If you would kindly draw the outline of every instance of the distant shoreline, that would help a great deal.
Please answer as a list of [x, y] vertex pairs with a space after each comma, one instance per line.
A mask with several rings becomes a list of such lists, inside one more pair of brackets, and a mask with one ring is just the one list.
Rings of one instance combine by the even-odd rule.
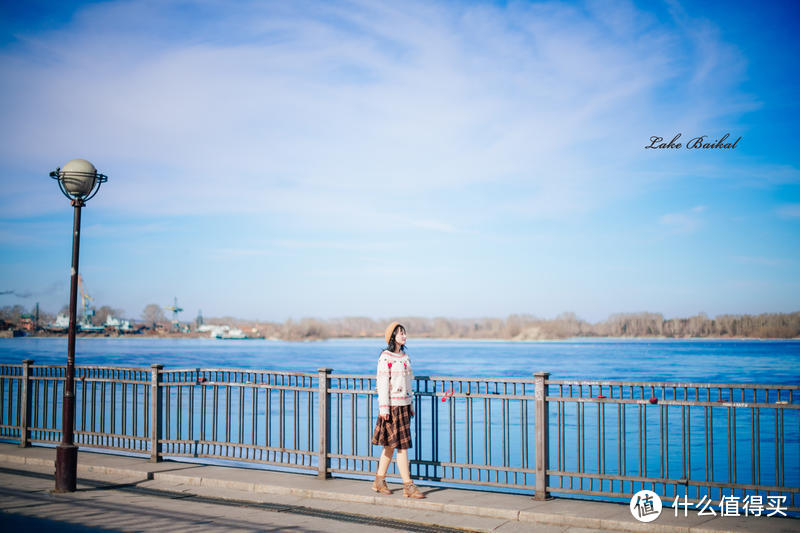
[[[684, 337], [650, 336], [579, 336], [563, 338], [535, 339], [491, 338], [447, 337], [420, 335], [411, 338], [410, 340], [418, 339], [448, 341], [534, 343], [567, 342], [599, 340], [604, 341], [641, 341], [645, 340], [660, 341], [787, 341], [800, 341], [800, 337], [787, 338], [771, 337], [748, 337], [744, 336], [730, 337], [722, 337], [712, 336], [704, 337], [690, 336]], [[222, 342], [231, 340], [248, 341], [255, 341], [260, 340], [296, 343], [334, 341], [339, 340], [367, 340], [374, 339], [376, 343], [380, 343], [382, 336], [338, 336], [298, 339], [284, 339], [275, 337], [263, 339], [214, 339], [204, 334], [116, 334], [108, 335], [100, 333], [77, 333], [77, 339], [200, 339], [215, 340]], [[4, 336], [0, 338], [28, 339], [35, 338], [67, 338], [67, 333], [50, 333], [38, 334], [19, 337]]]

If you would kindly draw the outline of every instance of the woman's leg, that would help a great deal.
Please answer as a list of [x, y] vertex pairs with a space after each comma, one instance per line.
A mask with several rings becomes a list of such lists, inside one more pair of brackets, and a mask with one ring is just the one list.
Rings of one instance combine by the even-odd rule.
[[[391, 462], [394, 451], [394, 448], [388, 446], [384, 446], [380, 458], [377, 475], [379, 477], [385, 477], [389, 466]], [[400, 450], [398, 450], [398, 461], [399, 457]]]
[[411, 483], [410, 470], [409, 466], [408, 451], [407, 449], [397, 449], [397, 458], [396, 460], [398, 469], [401, 475], [402, 479], [404, 483]]

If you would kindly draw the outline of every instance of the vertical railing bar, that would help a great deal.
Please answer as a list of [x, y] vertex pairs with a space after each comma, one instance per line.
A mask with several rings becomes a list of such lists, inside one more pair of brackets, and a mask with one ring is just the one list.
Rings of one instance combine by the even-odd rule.
[[536, 500], [544, 500], [549, 497], [548, 488], [550, 481], [547, 474], [549, 453], [549, 409], [547, 399], [548, 388], [547, 381], [550, 374], [546, 372], [535, 372], [534, 377], [534, 393], [535, 409], [534, 416], [536, 484], [534, 496]]
[[643, 448], [642, 444], [643, 440], [643, 433], [642, 414], [643, 408], [642, 404], [637, 404], [638, 409], [637, 413], [638, 423], [638, 445], [639, 459], [638, 463], [639, 469], [639, 477], [643, 476]]
[[[307, 449], [310, 453], [314, 450], [313, 437], [314, 434], [313, 429], [314, 428], [313, 401], [313, 391], [307, 391], [306, 395], [307, 397], [307, 421], [308, 419], [307, 427]], [[311, 378], [304, 378], [304, 386], [311, 388], [313, 383]], [[309, 467], [312, 463], [310, 454], [309, 456]]]
[[[146, 438], [150, 433], [150, 388], [152, 381], [150, 378], [150, 383], [144, 386], [143, 398], [144, 416], [143, 415], [144, 423], [144, 429], [143, 434]], [[105, 380], [101, 389], [103, 400], [103, 407], [105, 407], [105, 396], [106, 398], [105, 389]], [[103, 427], [106, 428], [106, 419], [103, 415]], [[143, 447], [148, 445], [143, 443]]]
[[[619, 467], [619, 475], [624, 476], [626, 475], [626, 411], [624, 403], [620, 402], [618, 405], [619, 417], [620, 417], [619, 424], [619, 428], [618, 432], [620, 436]], [[621, 387], [621, 395], [624, 393]]]
[[[15, 405], [14, 398], [14, 392], [15, 388], [14, 385], [17, 379], [13, 378], [9, 378], [8, 383], [8, 389], [7, 396], [8, 394], [7, 414], [6, 421], [7, 425], [13, 425], [15, 421], [14, 414]], [[17, 402], [16, 407], [20, 406]], [[17, 387], [17, 393], [19, 390]]]
[[[527, 430], [526, 423], [526, 400], [520, 398], [519, 402], [520, 408], [520, 443], [521, 447], [520, 456], [520, 464], [522, 468], [527, 468], [527, 449], [526, 434]], [[525, 384], [519, 384], [521, 391], [517, 391], [517, 386], [515, 385], [514, 395], [525, 395]], [[514, 474], [514, 483], [518, 484], [518, 477], [516, 471]], [[523, 480], [525, 479], [524, 473], [522, 476]]]
[[[446, 400], [448, 407], [448, 413], [449, 417], [448, 422], [448, 434], [449, 454], [448, 458], [449, 462], [455, 462], [454, 453], [454, 412], [453, 405], [454, 407], [454, 402], [451, 397]], [[454, 382], [450, 381], [451, 389]]]
[[6, 401], [5, 388], [6, 378], [0, 378], [0, 425], [6, 425], [5, 413], [6, 409], [6, 402], [10, 405], [11, 404], [11, 400]]
[[[373, 416], [375, 411], [374, 404], [375, 395], [372, 391], [376, 390], [372, 386], [373, 381], [371, 378], [367, 380], [367, 387], [369, 391], [365, 396], [365, 405], [368, 431], [364, 431], [366, 450], [371, 451], [372, 449], [371, 438], [372, 430], [374, 426]], [[434, 435], [435, 437], [438, 430], [434, 422], [433, 429]], [[432, 410], [436, 409], [434, 397], [434, 402]], [[372, 471], [372, 464], [370, 461], [370, 471]], [[432, 447], [435, 446], [435, 441], [432, 441]], [[434, 418], [433, 413], [432, 415], [432, 421]]]
[[[647, 476], [647, 415], [646, 406], [640, 403], [640, 422], [642, 430], [641, 433], [641, 447], [640, 449], [642, 454], [640, 457], [641, 462], [640, 467], [641, 476]], [[644, 386], [640, 387], [640, 401], [645, 399]], [[644, 488], [644, 482], [641, 487]]]
[[[564, 438], [565, 424], [564, 416], [565, 402], [560, 398], [564, 398], [563, 390], [563, 386], [559, 385], [559, 399], [557, 402], [557, 425], [558, 467], [559, 471], [566, 471], [565, 460], [565, 442]], [[559, 476], [559, 486], [563, 488], [564, 476]]]
[[[780, 486], [780, 445], [781, 445], [779, 433], [779, 424], [778, 420], [780, 408], [776, 407], [775, 410], [774, 420], [775, 436], [775, 484]], [[779, 391], [776, 392], [778, 396], [777, 400], [780, 400]]]
[[[50, 414], [50, 420], [52, 420], [50, 427], [54, 429], [58, 426], [57, 417], [56, 417], [58, 409], [57, 407], [58, 403], [58, 381], [53, 380], [53, 395], [50, 400], [51, 411]], [[102, 390], [104, 399], [105, 397], [105, 389], [106, 383], [104, 380]], [[105, 422], [103, 424], [103, 431], [105, 431]], [[102, 407], [105, 408], [105, 403], [104, 401]], [[105, 421], [105, 420], [101, 413], [101, 418]]]
[[[502, 453], [502, 465], [507, 468], [508, 465], [508, 430], [507, 407], [508, 401], [505, 397], [502, 401]], [[504, 394], [507, 394], [507, 383], [504, 383]], [[507, 481], [507, 470], [505, 480]]]
[[728, 474], [727, 480], [729, 483], [733, 483], [732, 478], [732, 446], [733, 438], [732, 417], [732, 413], [733, 407], [728, 406], [726, 410], [727, 410], [727, 428], [728, 440], [727, 444]]
[[[163, 406], [163, 438], [169, 441], [172, 437], [172, 416], [171, 418], [172, 404], [173, 376], [168, 371], [162, 378], [163, 380], [159, 385], [162, 390], [160, 400]], [[165, 453], [170, 453], [172, 446], [165, 443], [161, 450]]]
[[[582, 402], [575, 402], [576, 410], [576, 464], [578, 473], [582, 473], [581, 452], [581, 410]], [[579, 491], [583, 488], [582, 478], [580, 476], [577, 480], [579, 484]]]
[[[139, 415], [139, 392], [140, 388], [139, 384], [133, 384], [133, 403], [132, 407], [133, 413], [133, 436], [139, 436], [138, 426], [140, 418]], [[137, 379], [138, 381], [138, 374]]]
[[212, 391], [212, 442], [218, 442], [219, 404], [219, 387], [217, 377], [217, 373], [215, 372]]
[[[754, 484], [756, 484], [756, 416], [756, 412], [755, 408], [751, 408], [751, 415], [750, 419], [751, 433], [751, 478]], [[754, 400], [755, 403], [755, 397]]]
[[[20, 378], [21, 402], [20, 400], [21, 415], [18, 421], [20, 435], [19, 436], [19, 447], [25, 448], [29, 446], [29, 426], [38, 427], [40, 426], [35, 422], [31, 425], [29, 418], [31, 414], [36, 419], [36, 404], [32, 402], [31, 393], [38, 398], [38, 390], [31, 378], [31, 366], [34, 360], [28, 359], [24, 359], [22, 367], [22, 374]], [[46, 390], [42, 395], [46, 399]], [[30, 391], [32, 387], [35, 391]], [[47, 382], [44, 381], [45, 387]], [[46, 404], [45, 400], [42, 404]]]
[[116, 380], [111, 381], [110, 402], [110, 433], [117, 433], [116, 428], [116, 389], [117, 384]]
[[229, 381], [231, 378], [230, 373], [227, 373], [226, 380], [226, 385], [224, 386], [225, 398], [225, 444], [230, 443], [231, 439], [230, 435], [231, 429], [231, 414], [232, 410], [231, 406], [232, 402], [232, 388]]
[[[665, 464], [664, 469], [664, 477], [668, 479], [670, 478], [669, 473], [669, 407], [664, 405], [664, 452], [663, 450]], [[665, 385], [662, 389], [662, 400], [667, 401], [667, 388]], [[676, 493], [673, 495], [677, 495], [677, 491]], [[666, 484], [665, 489], [666, 491]]]
[[[660, 405], [660, 412], [661, 417], [660, 445], [661, 463], [660, 474], [660, 478], [667, 478], [666, 472], [668, 469], [668, 457], [666, 452], [666, 448], [668, 440], [668, 424], [667, 415], [668, 413], [666, 405]], [[664, 395], [664, 391], [662, 391], [662, 399], [665, 399]]]
[[[682, 479], [688, 479], [687, 472], [687, 430], [687, 405], [683, 404], [681, 407], [681, 425], [682, 457]], [[684, 401], [686, 401], [686, 391], [684, 388]]]
[[[710, 422], [709, 408], [707, 405], [703, 407], [703, 421], [705, 432], [705, 443], [706, 469], [706, 481], [710, 481], [709, 464], [710, 453], [708, 449], [711, 447], [711, 432], [709, 426], [711, 425]], [[708, 484], [705, 489], [708, 490]]]
[[[351, 395], [351, 445], [352, 447], [351, 454], [358, 456], [358, 444], [357, 421], [357, 395], [354, 391]], [[354, 379], [353, 385], [353, 389], [356, 388]], [[345, 381], [349, 384], [349, 380]]]
[[204, 441], [208, 440], [206, 432], [206, 421], [207, 395], [206, 376], [200, 373], [200, 369], [197, 369], [198, 386], [200, 387], [200, 431], [199, 440]]
[[[271, 397], [273, 389], [270, 385], [265, 390], [265, 435], [265, 446], [271, 446], [271, 401]], [[266, 378], [269, 380], [269, 376]]]
[[257, 416], [258, 398], [260, 390], [258, 384], [260, 381], [256, 382], [256, 378], [254, 375], [254, 385], [251, 390], [251, 445], [257, 445], [257, 421], [258, 417]]
[[[601, 457], [601, 473], [604, 474], [606, 473], [606, 436], [605, 413], [605, 407], [606, 403], [603, 402], [600, 404], [601, 408], [601, 432], [602, 430], [601, 439], [601, 444], [602, 448]], [[613, 391], [611, 386], [609, 386], [609, 397], [613, 397]], [[600, 482], [602, 488], [602, 478]]]
[[[335, 453], [342, 454], [342, 448], [342, 395], [337, 393], [335, 394], [335, 411], [336, 425], [335, 423], [336, 431], [336, 445], [334, 452]], [[340, 380], [337, 379], [336, 388], [339, 388]], [[330, 394], [334, 395], [332, 391]], [[333, 386], [333, 379], [332, 384]]]
[[[17, 383], [16, 392], [16, 402], [11, 401], [9, 406], [15, 406], [14, 415], [15, 415], [13, 419], [18, 427], [20, 424], [22, 409], [22, 402], [21, 402], [23, 386], [21, 376], [16, 379]], [[11, 413], [11, 408], [8, 412]], [[8, 417], [11, 419], [11, 416]]]
[[[471, 406], [472, 402], [470, 397], [465, 398], [465, 428], [466, 432], [465, 439], [466, 450], [465, 461], [468, 465], [472, 463], [472, 433], [471, 429], [472, 419]], [[469, 480], [471, 477], [472, 472], [469, 468]], [[466, 386], [470, 387], [469, 382]]]
[[318, 474], [318, 478], [323, 479], [330, 477], [329, 471], [330, 465], [329, 461], [330, 445], [331, 413], [330, 396], [328, 384], [329, 377], [331, 372], [331, 368], [318, 368], [318, 405], [319, 409], [318, 418], [319, 437]]
[[[285, 389], [281, 388], [279, 390], [279, 445], [281, 448], [285, 448]], [[283, 385], [284, 378], [285, 377], [281, 376], [281, 385]]]
[[[602, 456], [602, 443], [601, 428], [602, 424], [601, 415], [602, 405], [602, 401], [597, 401], [599, 402], [595, 402], [596, 412], [596, 438], [597, 460], [597, 469], [598, 473], [601, 472]], [[598, 395], [602, 395], [602, 387], [600, 385]], [[593, 486], [594, 481], [592, 481]]]
[[295, 390], [293, 392], [293, 419], [294, 423], [293, 434], [294, 439], [293, 442], [293, 449], [300, 449], [299, 440], [299, 418], [300, 414], [299, 401], [299, 391]]
[[188, 396], [188, 415], [187, 440], [190, 441], [190, 445], [194, 451], [195, 455], [197, 452], [194, 427], [195, 409], [195, 398], [197, 390], [196, 386], [197, 382], [197, 376], [195, 371], [188, 371], [189, 377], [189, 385], [187, 386]]
[[[150, 387], [150, 462], [159, 462], [161, 458], [160, 442], [162, 437], [162, 403], [161, 399], [164, 393], [160, 385], [162, 364], [151, 364]], [[112, 419], [115, 410], [113, 399], [110, 408]], [[112, 396], [113, 398], [114, 383], [112, 380]]]
[[95, 432], [95, 428], [96, 408], [95, 410], [96, 402], [96, 382], [91, 380], [90, 385], [91, 390], [90, 395], [90, 414], [89, 427], [91, 432]]
[[173, 374], [176, 378], [175, 390], [176, 392], [176, 433], [175, 440], [182, 440], [183, 418], [183, 391], [184, 387], [181, 385], [182, 381], [182, 377], [179, 373]]
[[[80, 413], [81, 417], [80, 424], [81, 431], [86, 431], [86, 412], [87, 400], [86, 402], [87, 391], [85, 379], [85, 371], [79, 367], [75, 369], [77, 374], [76, 386], [80, 385], [81, 393], [81, 406]], [[81, 438], [76, 435], [76, 440]]]
[[759, 485], [761, 484], [761, 468], [760, 445], [761, 441], [760, 424], [760, 408], [756, 408], [756, 470], [758, 475], [756, 484]]
[[[124, 436], [127, 432], [127, 423], [128, 419], [127, 406], [127, 399], [128, 383], [123, 380], [122, 387], [121, 410], [121, 429], [120, 434]], [[85, 382], [83, 386], [85, 389]]]
[[780, 486], [785, 486], [785, 459], [784, 455], [785, 449], [785, 442], [784, 419], [784, 408], [780, 408], [779, 412], [780, 414], [780, 437], [778, 442], [780, 442], [780, 456], [779, 460], [780, 464]]
[[[23, 366], [23, 376], [20, 382], [20, 386], [25, 392], [20, 396], [24, 399], [28, 395], [32, 394], [32, 398], [31, 402], [21, 402], [21, 406], [26, 404], [31, 406], [30, 412], [33, 417], [29, 424], [24, 424], [19, 420], [18, 425], [22, 432], [25, 425], [29, 425], [35, 427], [40, 427], [45, 425], [39, 423], [40, 414], [40, 410], [39, 406], [41, 405], [41, 417], [43, 421], [46, 420], [46, 401], [40, 402], [40, 395], [46, 398], [46, 389], [42, 394], [41, 389], [47, 387], [47, 380], [39, 380], [31, 381], [25, 379], [25, 366]], [[21, 445], [25, 435], [20, 435]], [[28, 389], [24, 389], [26, 382], [29, 384]], [[25, 416], [24, 409], [23, 411], [23, 419]]]
[[[490, 431], [489, 424], [490, 424], [488, 410], [489, 399], [485, 397], [483, 400], [483, 428], [484, 450], [484, 465], [489, 465], [490, 454], [489, 445], [489, 439], [488, 435]], [[487, 393], [488, 391], [488, 381], [487, 383]]]
[[242, 444], [244, 441], [244, 402], [246, 391], [246, 380], [242, 379], [244, 381], [238, 389], [238, 400], [237, 427], [237, 443]]

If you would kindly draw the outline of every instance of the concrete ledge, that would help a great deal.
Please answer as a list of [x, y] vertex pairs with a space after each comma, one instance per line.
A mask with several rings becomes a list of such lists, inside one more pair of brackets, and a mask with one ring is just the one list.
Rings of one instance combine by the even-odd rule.
[[497, 518], [514, 521], [518, 521], [519, 517], [520, 511], [508, 509], [503, 509], [491, 507], [472, 506], [456, 504], [445, 504], [442, 508], [443, 512], [462, 514], [467, 514], [491, 518]]

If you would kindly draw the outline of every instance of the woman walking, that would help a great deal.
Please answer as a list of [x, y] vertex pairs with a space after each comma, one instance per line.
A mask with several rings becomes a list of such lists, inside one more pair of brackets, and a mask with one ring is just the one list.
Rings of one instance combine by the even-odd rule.
[[411, 388], [413, 373], [405, 347], [406, 335], [405, 327], [395, 321], [386, 328], [385, 337], [387, 347], [380, 355], [377, 370], [377, 383], [379, 406], [379, 415], [372, 439], [372, 444], [383, 446], [376, 477], [372, 487], [374, 491], [384, 494], [392, 494], [385, 483], [385, 475], [392, 460], [395, 448], [397, 450], [397, 466], [404, 484], [403, 496], [410, 498], [426, 498], [411, 480], [409, 466], [408, 449], [412, 447], [410, 420], [414, 415], [412, 403], [413, 395]]

